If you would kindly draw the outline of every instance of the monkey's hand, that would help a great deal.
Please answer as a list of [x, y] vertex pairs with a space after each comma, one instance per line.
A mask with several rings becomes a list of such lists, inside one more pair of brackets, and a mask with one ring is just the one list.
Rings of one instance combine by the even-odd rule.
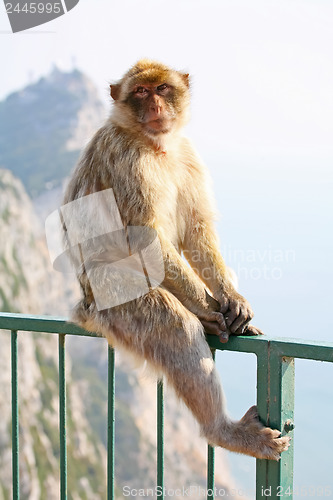
[[219, 310], [221, 305], [212, 297], [206, 292], [206, 298], [209, 309], [204, 310], [197, 314], [206, 332], [206, 333], [218, 336], [221, 342], [224, 343], [228, 341], [230, 333], [231, 333], [225, 321], [223, 314]]
[[226, 331], [221, 330], [221, 328], [219, 324], [215, 321], [207, 321], [202, 319], [200, 320], [207, 334], [215, 335], [219, 337], [219, 339], [222, 343], [226, 343], [228, 341], [230, 333], [229, 329], [226, 329]]
[[218, 299], [221, 305], [221, 309], [220, 309], [224, 316], [226, 323], [227, 327], [229, 328], [231, 333], [239, 335], [245, 332], [246, 327], [253, 317], [254, 314], [250, 305], [246, 299], [234, 290], [227, 290], [229, 291], [224, 291]]

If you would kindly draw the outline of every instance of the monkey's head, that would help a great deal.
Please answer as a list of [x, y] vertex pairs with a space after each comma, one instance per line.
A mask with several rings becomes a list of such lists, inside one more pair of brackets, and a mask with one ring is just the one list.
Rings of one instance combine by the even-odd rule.
[[189, 75], [171, 69], [160, 63], [144, 59], [140, 61], [128, 71], [118, 83], [110, 85], [111, 96], [114, 100], [114, 107], [112, 117], [113, 121], [120, 126], [131, 130], [136, 133], [140, 132], [154, 140], [158, 139], [174, 130], [177, 130], [185, 124], [188, 118], [189, 102], [190, 98], [189, 87]]

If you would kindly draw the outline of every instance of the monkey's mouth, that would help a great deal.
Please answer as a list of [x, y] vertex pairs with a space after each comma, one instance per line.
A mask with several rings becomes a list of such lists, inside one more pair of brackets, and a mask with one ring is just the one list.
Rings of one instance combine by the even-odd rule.
[[148, 121], [144, 125], [147, 132], [153, 134], [153, 135], [167, 133], [170, 131], [171, 127], [172, 124], [170, 119], [160, 118], [157, 119]]

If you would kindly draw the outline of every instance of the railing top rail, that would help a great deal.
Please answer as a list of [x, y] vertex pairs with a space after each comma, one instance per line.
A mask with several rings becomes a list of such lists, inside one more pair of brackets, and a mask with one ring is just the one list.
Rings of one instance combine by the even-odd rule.
[[37, 315], [10, 313], [6, 313], [0, 312], [0, 329], [4, 329], [22, 331], [30, 331], [50, 333], [59, 333], [83, 336], [100, 337], [96, 332], [90, 332], [81, 328], [74, 324], [69, 322], [66, 318], [60, 317]]
[[[222, 344], [217, 337], [208, 334], [207, 339], [211, 348], [222, 350], [234, 351], [252, 353], [259, 355], [267, 353], [268, 348], [281, 356], [300, 358], [324, 361], [333, 362], [333, 342], [315, 341], [296, 338], [281, 338], [265, 336], [247, 336], [231, 337], [226, 344]], [[97, 333], [85, 330], [70, 322], [66, 318], [49, 316], [41, 316], [13, 313], [8, 313], [0, 312], [0, 329], [23, 331], [30, 331], [52, 333], [58, 333], [83, 336], [100, 337]]]
[[275, 355], [287, 357], [308, 359], [322, 361], [333, 362], [333, 342], [316, 341], [297, 338], [287, 338], [270, 337], [265, 335], [261, 336], [246, 336], [230, 337], [229, 341], [225, 344], [221, 344], [218, 337], [209, 335], [208, 340], [210, 347], [222, 350], [226, 350], [242, 352], [253, 353], [266, 356], [268, 351]]

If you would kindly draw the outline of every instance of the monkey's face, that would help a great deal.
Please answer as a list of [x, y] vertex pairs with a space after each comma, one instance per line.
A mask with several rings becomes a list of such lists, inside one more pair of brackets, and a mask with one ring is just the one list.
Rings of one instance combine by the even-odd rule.
[[175, 128], [180, 128], [187, 119], [189, 103], [189, 88], [188, 75], [170, 69], [159, 63], [143, 60], [131, 69], [118, 84], [111, 85], [111, 95], [115, 102], [115, 107], [113, 115], [119, 125], [137, 131], [141, 130], [143, 134], [154, 138], [170, 132]]
[[127, 103], [133, 111], [138, 122], [146, 133], [154, 135], [167, 133], [171, 131], [176, 116], [175, 105], [175, 92], [173, 87], [166, 82], [155, 84], [151, 84], [143, 82], [135, 85], [132, 91], [128, 94]]

